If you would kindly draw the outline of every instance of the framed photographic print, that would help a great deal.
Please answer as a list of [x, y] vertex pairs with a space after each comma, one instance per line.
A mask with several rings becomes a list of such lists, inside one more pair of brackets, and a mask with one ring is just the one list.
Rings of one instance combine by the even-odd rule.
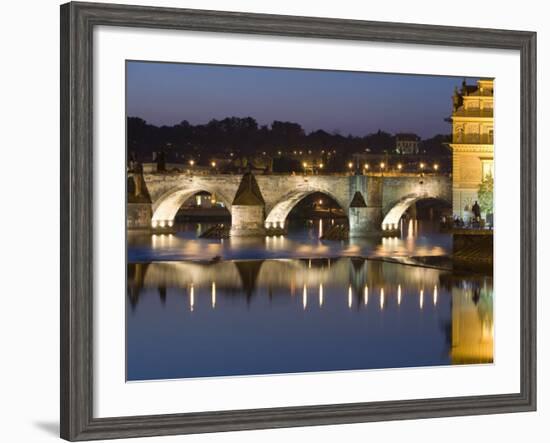
[[70, 441], [524, 411], [536, 408], [536, 176], [535, 33], [516, 31], [69, 2], [61, 7], [61, 436]]

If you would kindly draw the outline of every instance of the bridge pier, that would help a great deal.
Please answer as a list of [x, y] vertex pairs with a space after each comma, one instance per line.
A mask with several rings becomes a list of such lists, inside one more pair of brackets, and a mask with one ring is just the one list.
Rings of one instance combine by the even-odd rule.
[[232, 221], [230, 233], [230, 237], [257, 236], [264, 236], [266, 233], [264, 225], [264, 207], [257, 205], [232, 205]]
[[127, 215], [126, 217], [127, 229], [146, 230], [151, 229], [152, 209], [151, 199], [147, 190], [146, 184], [143, 178], [142, 172], [139, 170], [128, 174], [128, 180], [127, 185], [128, 189], [127, 196]]
[[381, 227], [383, 211], [382, 210], [382, 193], [383, 177], [367, 177], [366, 186], [366, 202], [360, 191], [356, 191], [349, 206], [348, 215], [350, 228], [349, 233], [349, 237], [365, 237], [379, 235], [381, 234]]
[[369, 235], [369, 226], [367, 213], [368, 209], [365, 201], [360, 191], [356, 191], [350, 204], [348, 212], [349, 226], [349, 237], [361, 237]]
[[141, 203], [127, 202], [127, 229], [147, 230], [151, 228], [152, 209], [152, 205], [149, 203]]
[[230, 232], [230, 237], [242, 237], [265, 236], [266, 232], [264, 224], [265, 216], [265, 203], [256, 180], [251, 172], [247, 172], [243, 176], [233, 202], [231, 211], [232, 221]]

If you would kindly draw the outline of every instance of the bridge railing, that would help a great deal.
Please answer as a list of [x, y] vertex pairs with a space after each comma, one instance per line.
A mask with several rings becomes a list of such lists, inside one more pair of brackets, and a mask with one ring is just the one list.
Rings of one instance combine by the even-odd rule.
[[[447, 172], [434, 172], [436, 171], [420, 172], [391, 171], [381, 172], [369, 172], [360, 174], [356, 174], [352, 172], [310, 173], [295, 173], [269, 172], [263, 172], [260, 171], [253, 173], [257, 176], [303, 177], [347, 177], [354, 176], [379, 177], [447, 177], [451, 175]], [[224, 172], [222, 173], [210, 171], [191, 171], [168, 170], [164, 171], [153, 171], [144, 173], [144, 175], [178, 175], [201, 176], [241, 176], [244, 172]]]

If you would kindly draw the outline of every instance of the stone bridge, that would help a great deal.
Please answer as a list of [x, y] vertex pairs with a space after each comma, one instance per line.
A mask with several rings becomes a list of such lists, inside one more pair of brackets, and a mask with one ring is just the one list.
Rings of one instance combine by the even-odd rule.
[[452, 187], [450, 178], [446, 175], [395, 174], [391, 175], [255, 175], [248, 173], [242, 175], [193, 175], [182, 173], [150, 173], [141, 175], [134, 174], [135, 195], [128, 198], [128, 228], [149, 228], [155, 230], [167, 229], [173, 225], [176, 213], [187, 199], [200, 192], [214, 193], [217, 200], [222, 202], [232, 215], [231, 235], [264, 235], [266, 228], [284, 228], [288, 214], [302, 199], [313, 193], [322, 193], [330, 197], [348, 214], [351, 237], [396, 230], [401, 216], [412, 204], [422, 199], [439, 199], [451, 205]]

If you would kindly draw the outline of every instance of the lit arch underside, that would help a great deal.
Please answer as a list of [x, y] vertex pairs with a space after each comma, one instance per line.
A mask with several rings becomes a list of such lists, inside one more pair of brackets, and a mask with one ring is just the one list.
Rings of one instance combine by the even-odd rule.
[[164, 223], [168, 225], [173, 222], [175, 216], [183, 203], [194, 195], [201, 192], [207, 192], [215, 195], [218, 200], [222, 201], [229, 211], [231, 206], [227, 204], [227, 199], [219, 193], [215, 191], [210, 191], [206, 189], [198, 188], [193, 190], [185, 189], [179, 190], [172, 192], [161, 198], [157, 204], [153, 208], [152, 224], [154, 225], [158, 223]]
[[265, 224], [267, 228], [274, 227], [284, 227], [285, 221], [288, 215], [297, 204], [306, 197], [315, 193], [320, 193], [329, 197], [338, 204], [341, 208], [345, 210], [346, 206], [341, 203], [335, 196], [325, 190], [315, 189], [313, 190], [305, 190], [295, 191], [285, 196], [276, 204], [274, 206], [266, 217]]
[[403, 215], [411, 205], [415, 203], [420, 200], [428, 199], [432, 199], [442, 201], [450, 205], [451, 203], [446, 200], [439, 197], [434, 197], [425, 195], [421, 196], [417, 195], [406, 197], [395, 204], [385, 216], [382, 222], [382, 230], [398, 229], [400, 220]]

